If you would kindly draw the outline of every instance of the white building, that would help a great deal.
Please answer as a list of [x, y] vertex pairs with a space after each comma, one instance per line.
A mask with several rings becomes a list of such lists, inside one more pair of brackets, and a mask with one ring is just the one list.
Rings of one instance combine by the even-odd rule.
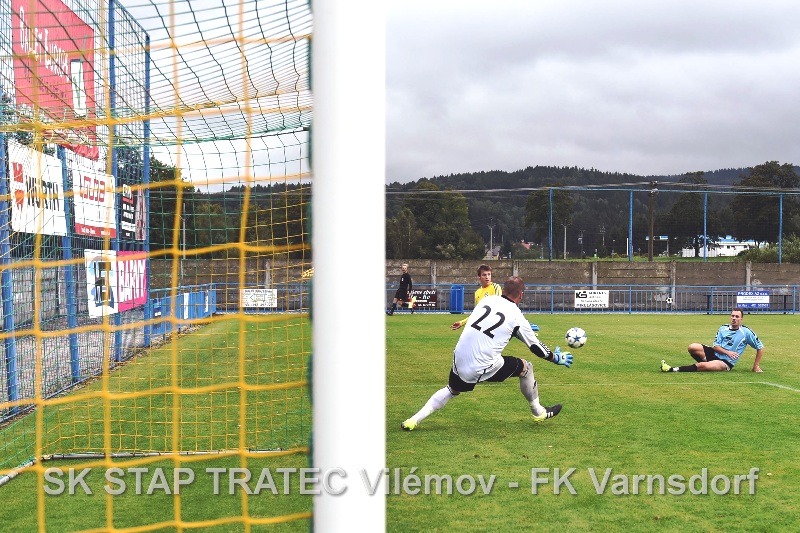
[[[703, 248], [699, 249], [699, 257], [728, 257], [737, 256], [740, 252], [756, 247], [755, 241], [751, 240], [743, 241], [739, 241], [730, 236], [723, 237], [719, 237], [716, 244], [711, 244], [705, 252], [705, 256]], [[681, 257], [695, 257], [695, 253], [694, 248], [683, 248]]]

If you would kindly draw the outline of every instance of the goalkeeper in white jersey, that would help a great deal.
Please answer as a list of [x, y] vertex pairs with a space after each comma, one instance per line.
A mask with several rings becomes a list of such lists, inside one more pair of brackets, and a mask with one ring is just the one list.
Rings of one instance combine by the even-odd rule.
[[501, 355], [512, 336], [524, 342], [537, 357], [569, 368], [574, 357], [568, 352], [562, 352], [558, 346], [553, 352], [537, 338], [529, 323], [524, 317], [518, 306], [524, 291], [524, 283], [521, 278], [514, 276], [505, 281], [502, 296], [486, 296], [472, 312], [455, 348], [453, 362], [447, 386], [434, 393], [422, 409], [412, 417], [401, 423], [401, 429], [409, 431], [416, 429], [419, 423], [459, 394], [472, 391], [479, 382], [501, 382], [513, 376], [519, 376], [521, 392], [529, 404], [534, 421], [542, 422], [557, 415], [561, 409], [561, 403], [548, 408], [541, 405], [531, 362], [524, 359]]

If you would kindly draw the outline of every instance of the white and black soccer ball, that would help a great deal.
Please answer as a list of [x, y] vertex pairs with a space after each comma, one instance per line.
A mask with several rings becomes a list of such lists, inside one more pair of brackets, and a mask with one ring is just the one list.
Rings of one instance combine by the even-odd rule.
[[581, 328], [577, 327], [572, 327], [567, 331], [565, 336], [566, 342], [570, 348], [580, 348], [586, 343], [587, 339], [587, 335], [585, 331]]

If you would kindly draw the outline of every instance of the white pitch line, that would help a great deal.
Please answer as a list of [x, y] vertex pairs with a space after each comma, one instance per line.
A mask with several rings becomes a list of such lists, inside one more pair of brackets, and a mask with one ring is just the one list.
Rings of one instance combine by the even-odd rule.
[[[548, 388], [564, 387], [583, 386], [619, 387], [626, 385], [649, 386], [708, 386], [713, 385], [717, 386], [724, 385], [755, 384], [765, 385], [779, 388], [795, 392], [800, 392], [800, 389], [795, 388], [771, 382], [751, 381], [733, 382], [665, 382], [638, 383], [547, 383]], [[386, 389], [435, 387], [435, 385], [411, 384], [405, 384], [401, 385], [387, 385]]]
[[774, 383], [768, 382], [753, 382], [756, 383], [762, 383], [762, 384], [771, 386], [796, 392], [800, 392], [800, 389], [798, 389]]

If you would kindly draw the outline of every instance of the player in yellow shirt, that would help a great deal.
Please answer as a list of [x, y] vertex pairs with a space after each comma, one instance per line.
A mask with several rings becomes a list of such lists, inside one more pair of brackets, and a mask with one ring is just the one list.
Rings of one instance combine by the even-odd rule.
[[[478, 267], [477, 272], [481, 287], [475, 291], [475, 308], [483, 297], [491, 295], [502, 295], [502, 287], [498, 284], [492, 282], [492, 270], [490, 266], [485, 264], [483, 264]], [[452, 330], [456, 330], [465, 325], [469, 317], [467, 317], [460, 321], [455, 322], [451, 327]]]
[[[475, 308], [482, 299], [487, 296], [494, 295], [502, 296], [502, 287], [498, 284], [492, 282], [492, 268], [486, 264], [482, 264], [477, 268], [477, 273], [481, 286], [475, 292]], [[469, 317], [452, 324], [451, 329], [456, 330], [465, 325]], [[531, 328], [535, 331], [539, 331], [540, 328], [536, 325], [531, 323]]]

